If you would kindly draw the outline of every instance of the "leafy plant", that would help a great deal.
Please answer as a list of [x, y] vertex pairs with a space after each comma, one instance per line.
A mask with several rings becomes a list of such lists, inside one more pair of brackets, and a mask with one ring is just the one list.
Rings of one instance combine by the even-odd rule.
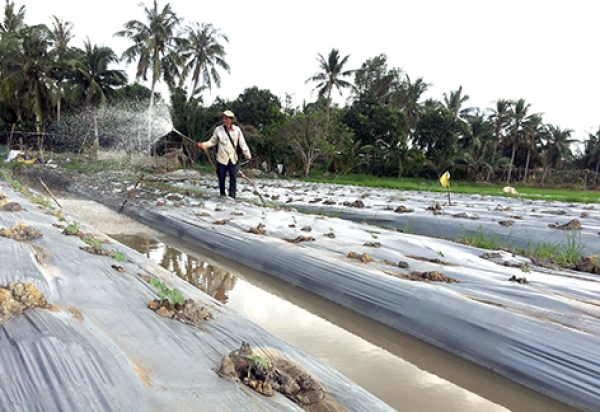
[[245, 355], [245, 358], [249, 360], [248, 375], [247, 377], [250, 378], [251, 376], [251, 370], [254, 363], [254, 362], [258, 362], [265, 367], [268, 367], [268, 361], [262, 357], [258, 355]]
[[162, 306], [165, 299], [168, 299], [174, 303], [179, 303], [177, 304], [183, 305], [185, 301], [183, 296], [179, 290], [175, 289], [171, 290], [165, 283], [155, 278], [154, 277], [151, 281], [152, 286], [159, 290], [157, 294], [160, 300], [159, 305]]
[[68, 235], [75, 235], [79, 234], [80, 229], [79, 225], [75, 222], [66, 226], [65, 231]]
[[84, 242], [89, 245], [95, 247], [102, 250], [103, 246], [102, 242], [98, 239], [87, 237], [83, 239]]
[[529, 273], [531, 272], [530, 268], [526, 265], [522, 265], [521, 267], [521, 271], [524, 273]]
[[114, 254], [114, 258], [115, 258], [117, 262], [122, 262], [127, 260], [126, 256], [123, 252], [117, 251]]
[[445, 257], [442, 251], [438, 251], [437, 254], [441, 257]]

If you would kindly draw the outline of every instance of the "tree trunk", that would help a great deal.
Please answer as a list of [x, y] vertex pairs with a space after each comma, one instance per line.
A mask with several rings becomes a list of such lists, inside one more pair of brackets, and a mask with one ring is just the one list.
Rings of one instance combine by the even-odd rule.
[[61, 99], [59, 99], [57, 103], [57, 122], [60, 123], [61, 119]]
[[595, 179], [597, 182], [598, 178], [598, 174], [600, 169], [600, 154], [597, 160], [595, 172]]
[[511, 176], [512, 172], [516, 150], [516, 143], [513, 143], [512, 154], [511, 158], [511, 162], [509, 168], [507, 179], [507, 185], [511, 184], [510, 183]]
[[528, 149], [527, 157], [526, 162], [524, 178], [524, 182], [527, 183], [529, 167], [530, 159], [531, 149]]

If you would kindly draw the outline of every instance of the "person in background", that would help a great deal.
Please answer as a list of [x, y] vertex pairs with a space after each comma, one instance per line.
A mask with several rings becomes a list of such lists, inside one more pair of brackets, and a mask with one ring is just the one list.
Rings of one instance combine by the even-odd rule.
[[236, 195], [236, 182], [238, 158], [237, 151], [237, 147], [241, 148], [242, 152], [246, 159], [251, 160], [251, 154], [242, 132], [240, 128], [233, 124], [235, 117], [234, 112], [227, 110], [221, 114], [222, 121], [222, 125], [216, 128], [211, 138], [207, 142], [198, 142], [198, 147], [204, 150], [217, 146], [216, 161], [216, 171], [219, 183], [220, 196], [225, 196], [225, 184], [226, 174], [229, 173], [229, 187], [228, 192], [229, 196], [235, 199]]

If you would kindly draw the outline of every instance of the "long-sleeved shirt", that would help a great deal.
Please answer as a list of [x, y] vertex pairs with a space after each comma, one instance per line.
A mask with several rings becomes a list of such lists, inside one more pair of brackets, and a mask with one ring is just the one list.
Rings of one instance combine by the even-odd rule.
[[[218, 144], [218, 150], [216, 156], [216, 161], [227, 166], [230, 160], [235, 164], [238, 162], [238, 158], [235, 147], [231, 143], [231, 142], [223, 125], [215, 128], [212, 136], [208, 141], [204, 142], [205, 148], [210, 148]], [[246, 159], [251, 159], [251, 153], [240, 128], [236, 125], [232, 125], [233, 130], [228, 131], [235, 145], [240, 147]]]

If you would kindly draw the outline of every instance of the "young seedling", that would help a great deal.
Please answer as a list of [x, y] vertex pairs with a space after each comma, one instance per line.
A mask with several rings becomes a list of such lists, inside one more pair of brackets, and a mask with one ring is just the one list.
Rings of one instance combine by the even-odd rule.
[[268, 361], [262, 357], [258, 355], [245, 355], [245, 358], [249, 360], [248, 374], [247, 376], [249, 380], [251, 376], [251, 370], [254, 363], [254, 362], [258, 362], [265, 367], [268, 367]]
[[293, 224], [296, 225], [297, 225], [297, 220], [295, 216], [292, 216]]
[[445, 257], [442, 251], [439, 251], [437, 252], [440, 257]]
[[530, 268], [526, 265], [522, 265], [521, 267], [521, 271], [524, 273], [529, 273], [531, 272]]
[[65, 231], [66, 234], [69, 235], [75, 235], [79, 234], [80, 228], [78, 224], [74, 222], [66, 226]]
[[184, 304], [184, 299], [182, 293], [177, 289], [171, 290], [165, 283], [155, 278], [154, 277], [151, 281], [152, 286], [159, 290], [158, 291], [157, 294], [160, 300], [159, 303], [160, 306], [163, 306], [164, 300], [167, 299], [171, 300], [173, 303], [177, 303], [181, 305]]
[[126, 255], [122, 252], [116, 251], [114, 254], [114, 258], [115, 258], [117, 262], [122, 262], [127, 260]]

